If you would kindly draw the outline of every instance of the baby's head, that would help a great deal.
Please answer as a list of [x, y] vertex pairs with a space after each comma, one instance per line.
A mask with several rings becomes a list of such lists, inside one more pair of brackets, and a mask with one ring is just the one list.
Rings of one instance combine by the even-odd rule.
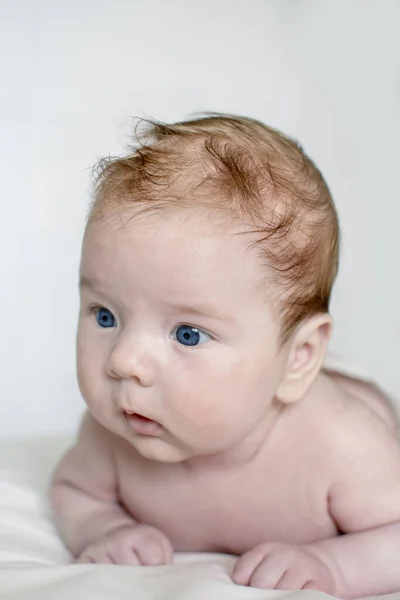
[[331, 292], [338, 268], [339, 227], [336, 211], [328, 188], [320, 172], [297, 143], [276, 130], [252, 119], [226, 115], [212, 115], [200, 119], [168, 125], [143, 122], [147, 127], [137, 136], [140, 144], [129, 157], [113, 160], [105, 159], [99, 163], [96, 193], [89, 221], [97, 220], [104, 214], [134, 205], [159, 214], [203, 209], [204, 214], [221, 218], [221, 224], [238, 225], [254, 233], [254, 243], [265, 266], [266, 292], [271, 299], [272, 286], [281, 321], [281, 341], [286, 343], [299, 323], [311, 316], [328, 311]]
[[[321, 365], [330, 331], [329, 304], [332, 286], [337, 272], [339, 231], [337, 215], [328, 189], [319, 171], [297, 144], [279, 132], [251, 119], [221, 115], [212, 115], [171, 125], [148, 122], [138, 135], [138, 143], [129, 157], [103, 160], [98, 170], [94, 198], [84, 242], [81, 273], [84, 306], [90, 304], [84, 293], [88, 288], [99, 297], [94, 305], [99, 328], [116, 330], [115, 311], [120, 313], [119, 322], [125, 324], [124, 333], [116, 333], [102, 359], [109, 376], [115, 380], [133, 380], [138, 382], [137, 390], [150, 388], [133, 368], [130, 376], [122, 369], [123, 355], [131, 358], [131, 363], [152, 365], [154, 372], [149, 379], [159, 380], [157, 396], [175, 394], [166, 369], [176, 377], [186, 378], [210, 398], [210, 391], [200, 378], [210, 381], [217, 396], [221, 397], [221, 377], [232, 394], [258, 395], [259, 422], [263, 398], [288, 403], [301, 398], [313, 381]], [[99, 347], [99, 340], [85, 343], [90, 332], [81, 311], [78, 362], [82, 393], [90, 406], [91, 384], [97, 372], [88, 377], [90, 348]], [[133, 388], [124, 383], [126, 408], [157, 420], [162, 411], [154, 398], [147, 405], [133, 399]], [[181, 357], [177, 369], [167, 364], [173, 357], [174, 349], [161, 348], [162, 327], [168, 329], [175, 344], [190, 347], [197, 359]], [[226, 312], [227, 323], [213, 325], [213, 319], [222, 321]], [[135, 347], [135, 334], [140, 340], [142, 351]], [[98, 418], [104, 422], [112, 417], [111, 413]], [[205, 419], [202, 426], [211, 427], [211, 419]]]

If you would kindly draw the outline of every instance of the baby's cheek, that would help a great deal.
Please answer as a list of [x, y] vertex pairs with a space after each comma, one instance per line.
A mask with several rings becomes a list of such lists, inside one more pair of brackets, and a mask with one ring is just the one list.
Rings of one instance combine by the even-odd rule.
[[92, 379], [85, 365], [84, 361], [78, 359], [77, 368], [77, 375], [79, 387], [81, 393], [86, 403], [90, 404], [92, 393], [93, 395], [93, 384]]
[[99, 375], [99, 368], [98, 361], [96, 361], [96, 350], [91, 351], [90, 348], [78, 346], [77, 359], [77, 374], [80, 390], [83, 397], [88, 404], [92, 403], [94, 398], [98, 395], [98, 389], [100, 380]]
[[183, 391], [179, 396], [180, 401], [175, 406], [177, 418], [181, 421], [183, 427], [187, 428], [199, 439], [207, 439], [216, 433], [221, 434], [222, 431], [234, 431], [243, 417], [243, 406], [244, 400], [239, 398], [235, 397], [233, 388], [226, 382], [221, 382], [221, 380], [213, 380], [204, 375], [207, 382], [188, 390]]

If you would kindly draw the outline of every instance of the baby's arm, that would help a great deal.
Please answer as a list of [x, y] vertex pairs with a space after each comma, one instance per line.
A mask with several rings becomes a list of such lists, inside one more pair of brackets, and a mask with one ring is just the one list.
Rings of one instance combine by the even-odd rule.
[[356, 412], [352, 415], [345, 414], [342, 423], [336, 423], [333, 433], [327, 435], [325, 448], [320, 451], [325, 463], [324, 467], [332, 482], [328, 498], [328, 508], [342, 535], [323, 541], [301, 545], [296, 545], [268, 542], [261, 544], [240, 557], [235, 565], [233, 576], [235, 582], [244, 585], [282, 590], [317, 589], [338, 597], [347, 599], [389, 593], [400, 590], [400, 445], [395, 432], [370, 412]]
[[154, 528], [139, 524], [124, 510], [119, 501], [117, 475], [111, 448], [110, 434], [87, 413], [83, 420], [75, 446], [66, 454], [55, 471], [51, 484], [50, 496], [57, 527], [67, 547], [75, 557], [79, 557], [81, 562], [108, 562], [120, 564], [159, 564], [170, 561], [172, 551], [170, 543], [164, 535]]
[[331, 456], [336, 456], [333, 466], [333, 480], [329, 497], [329, 508], [333, 518], [344, 535], [335, 538], [309, 545], [309, 549], [316, 552], [330, 567], [335, 576], [336, 584], [335, 595], [344, 598], [353, 598], [388, 593], [400, 590], [400, 445], [396, 434], [375, 418], [364, 418], [362, 414], [359, 422], [349, 422], [343, 426], [339, 432], [339, 436], [334, 442], [337, 447]]
[[117, 484], [115, 467], [106, 434], [98, 423], [87, 413], [84, 418], [79, 433], [77, 443], [68, 452], [57, 467], [52, 479], [50, 496], [58, 529], [67, 547], [75, 556], [79, 556], [92, 541], [118, 527], [126, 525], [132, 525], [136, 522], [123, 510], [117, 499]]

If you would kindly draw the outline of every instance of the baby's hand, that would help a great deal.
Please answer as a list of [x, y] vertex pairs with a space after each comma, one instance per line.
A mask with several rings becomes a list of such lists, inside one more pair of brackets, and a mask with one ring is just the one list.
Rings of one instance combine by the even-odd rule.
[[125, 526], [120, 527], [97, 540], [87, 547], [77, 559], [76, 563], [93, 563], [127, 565], [158, 565], [169, 564], [172, 559], [173, 548], [167, 537], [160, 531], [152, 526], [140, 525]]
[[288, 590], [315, 589], [330, 594], [334, 594], [335, 586], [334, 576], [326, 564], [315, 553], [308, 550], [306, 546], [289, 545], [274, 543], [263, 543], [239, 557], [234, 568], [232, 578], [236, 584], [267, 589]]

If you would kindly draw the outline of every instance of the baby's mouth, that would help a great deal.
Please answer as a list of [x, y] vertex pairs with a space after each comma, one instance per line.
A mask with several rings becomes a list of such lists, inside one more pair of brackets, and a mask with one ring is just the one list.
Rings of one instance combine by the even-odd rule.
[[123, 412], [125, 419], [132, 429], [136, 433], [143, 436], [157, 436], [161, 432], [162, 426], [157, 422], [144, 416], [137, 413], [132, 413], [125, 411]]

